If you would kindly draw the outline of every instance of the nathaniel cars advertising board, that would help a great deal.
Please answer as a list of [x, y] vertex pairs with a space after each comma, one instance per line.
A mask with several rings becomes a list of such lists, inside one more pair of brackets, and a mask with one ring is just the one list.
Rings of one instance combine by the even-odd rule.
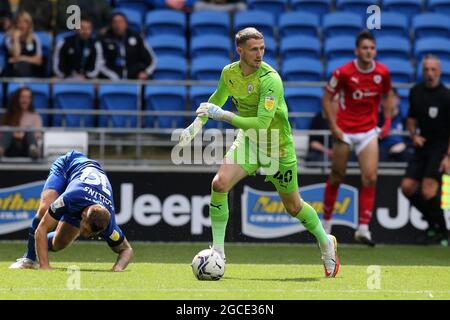
[[[117, 215], [116, 220], [130, 240], [159, 241], [211, 241], [210, 221], [208, 215], [209, 194], [213, 173], [120, 172], [107, 170], [113, 189]], [[245, 242], [312, 242], [313, 238], [296, 219], [290, 217], [285, 211], [279, 197], [270, 183], [264, 183], [264, 177], [259, 176], [246, 179], [235, 187], [229, 194], [230, 217], [227, 230], [226, 241]], [[410, 207], [409, 203], [399, 190], [400, 176], [380, 176], [378, 178], [376, 209], [370, 226], [375, 240], [381, 243], [416, 243], [418, 238], [427, 226], [420, 213], [414, 208]], [[48, 171], [0, 171], [0, 239], [26, 239], [28, 226], [37, 209], [41, 191]], [[358, 189], [360, 181], [359, 175], [349, 175], [339, 191], [333, 218], [334, 223], [332, 231], [341, 242], [353, 243], [353, 236], [358, 220]], [[327, 177], [320, 174], [301, 174], [299, 178], [302, 197], [316, 209], [320, 217], [323, 215], [322, 202], [324, 183]], [[446, 212], [447, 223], [450, 212]]]

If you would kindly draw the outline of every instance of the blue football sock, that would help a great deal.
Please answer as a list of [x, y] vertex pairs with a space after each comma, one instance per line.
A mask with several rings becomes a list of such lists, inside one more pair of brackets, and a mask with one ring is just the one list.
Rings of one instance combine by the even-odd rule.
[[55, 235], [55, 234], [54, 230], [53, 232], [48, 233], [47, 237], [48, 239], [48, 251], [53, 251], [53, 246], [52, 241]]
[[36, 261], [35, 241], [35, 232], [40, 222], [40, 219], [36, 216], [35, 216], [29, 229], [28, 236], [28, 242], [27, 251], [25, 255], [25, 257], [34, 261]]

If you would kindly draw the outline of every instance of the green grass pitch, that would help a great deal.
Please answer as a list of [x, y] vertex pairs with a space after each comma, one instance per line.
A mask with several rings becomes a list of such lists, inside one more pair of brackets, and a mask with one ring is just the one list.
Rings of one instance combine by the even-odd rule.
[[[445, 247], [393, 246], [379, 246], [372, 248], [354, 245], [340, 245], [339, 250], [341, 268], [336, 279], [325, 279], [318, 249], [312, 245], [255, 245], [228, 245], [226, 273], [220, 281], [197, 281], [192, 274], [190, 263], [197, 252], [207, 247], [206, 244], [166, 244], [134, 243], [135, 259], [125, 272], [112, 274], [109, 270], [115, 260], [115, 255], [104, 243], [78, 242], [64, 251], [50, 254], [50, 261], [55, 270], [49, 272], [36, 270], [9, 270], [8, 266], [24, 252], [25, 242], [0, 242], [0, 300], [7, 299], [200, 299], [266, 299], [270, 300], [295, 299], [450, 299], [450, 249]], [[80, 269], [79, 278], [67, 271], [72, 265]], [[69, 284], [77, 283], [75, 279], [79, 279], [79, 290], [71, 290]]]

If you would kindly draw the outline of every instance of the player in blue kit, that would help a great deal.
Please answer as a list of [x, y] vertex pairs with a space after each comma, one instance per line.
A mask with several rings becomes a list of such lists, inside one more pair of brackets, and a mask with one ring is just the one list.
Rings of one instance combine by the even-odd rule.
[[122, 231], [116, 224], [112, 187], [105, 173], [98, 162], [90, 159], [78, 151], [71, 151], [57, 159], [53, 164], [41, 194], [40, 206], [29, 230], [27, 253], [10, 266], [11, 269], [51, 269], [48, 259], [48, 251], [59, 251], [67, 247], [80, 235], [84, 238], [100, 237], [107, 241], [112, 250], [119, 255], [111, 271], [121, 271], [125, 269], [133, 257], [133, 251]]

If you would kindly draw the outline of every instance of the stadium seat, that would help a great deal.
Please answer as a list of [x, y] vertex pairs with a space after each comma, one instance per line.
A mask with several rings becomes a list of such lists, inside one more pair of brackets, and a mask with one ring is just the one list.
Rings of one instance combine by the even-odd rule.
[[234, 31], [236, 32], [247, 27], [254, 27], [264, 34], [264, 36], [274, 37], [274, 29], [275, 21], [273, 15], [267, 12], [262, 11], [258, 11], [243, 11], [236, 13], [234, 23]]
[[384, 36], [386, 37], [381, 37], [377, 39], [377, 57], [382, 59], [389, 58], [396, 58], [408, 60], [410, 57], [411, 50], [410, 41], [402, 37], [388, 36]]
[[207, 56], [215, 56], [222, 57], [230, 59], [231, 51], [231, 44], [229, 36], [213, 35], [203, 35], [201, 36], [196, 36], [191, 38], [190, 53], [191, 59]]
[[355, 37], [351, 36], [338, 36], [336, 37], [329, 38], [325, 40], [324, 49], [324, 54], [327, 59], [346, 58], [350, 60], [354, 58]]
[[430, 11], [437, 12], [441, 14], [444, 14], [448, 16], [450, 15], [450, 0], [428, 0], [428, 10]]
[[181, 58], [185, 58], [187, 53], [185, 37], [177, 35], [161, 34], [163, 35], [156, 35], [147, 37], [147, 41], [154, 51], [158, 59], [163, 56], [176, 56]]
[[304, 12], [308, 12], [313, 13], [321, 17], [327, 13], [330, 12], [332, 0], [291, 0], [291, 6], [292, 10]]
[[420, 39], [416, 41], [414, 53], [415, 58], [419, 61], [422, 60], [423, 56], [429, 53], [434, 54], [438, 56], [442, 59], [450, 60], [450, 40], [446, 38], [434, 37], [429, 37], [431, 38]]
[[36, 112], [40, 114], [42, 120], [43, 126], [47, 127], [50, 126], [50, 114], [41, 113], [38, 109], [50, 109], [49, 102], [50, 93], [50, 89], [49, 84], [43, 83], [27, 83], [13, 82], [9, 82], [7, 89], [7, 94], [8, 100], [14, 92], [18, 89], [22, 87], [26, 87], [30, 88], [33, 94], [33, 99], [32, 103], [35, 108]]
[[115, 0], [116, 9], [117, 8], [127, 8], [139, 11], [140, 12], [146, 12], [148, 8], [146, 0]]
[[140, 33], [142, 28], [142, 22], [143, 18], [142, 11], [129, 7], [119, 7], [121, 8], [117, 8], [112, 12], [119, 12], [125, 15], [127, 19], [129, 28], [134, 31]]
[[191, 34], [191, 36], [196, 36], [212, 34], [222, 35], [228, 37], [230, 33], [230, 16], [227, 12], [213, 11], [196, 11], [191, 14], [189, 23]]
[[281, 15], [279, 22], [279, 30], [280, 38], [282, 39], [289, 36], [296, 35], [305, 35], [318, 37], [319, 35], [320, 25], [318, 16], [312, 13], [295, 11], [290, 11], [292, 12], [287, 12]]
[[336, 7], [337, 11], [343, 11], [352, 12], [357, 14], [364, 18], [365, 17], [367, 17], [367, 8], [372, 5], [378, 5], [378, 1], [370, 0], [336, 0]]
[[185, 37], [186, 25], [186, 18], [185, 14], [179, 11], [171, 10], [153, 10], [148, 12], [145, 18], [145, 33], [148, 35], [173, 34]]
[[443, 37], [450, 38], [450, 30], [449, 17], [438, 13], [425, 13], [414, 16], [412, 20], [412, 27], [414, 31], [415, 38], [418, 39], [429, 37]]
[[315, 37], [307, 36], [289, 36], [281, 39], [280, 49], [280, 53], [281, 59], [297, 58], [301, 57], [305, 58], [309, 58], [320, 59], [321, 53], [321, 43], [319, 39]]
[[[441, 81], [447, 85], [449, 85], [450, 83], [450, 60], [442, 59], [441, 62], [441, 68], [442, 72], [441, 77]], [[423, 61], [421, 61], [421, 62], [417, 64], [416, 74], [417, 76], [415, 80], [419, 82], [423, 80]]]
[[391, 82], [396, 83], [406, 83], [414, 81], [414, 71], [413, 67], [409, 61], [409, 60], [390, 58], [392, 59], [381, 59], [380, 62], [386, 65], [389, 69], [391, 77]]
[[247, 0], [247, 5], [249, 10], [257, 10], [269, 12], [271, 14], [272, 14], [276, 22], [280, 15], [286, 11], [288, 4], [288, 0]]
[[[202, 102], [206, 102], [215, 90], [217, 88], [214, 86], [200, 86], [196, 85], [198, 86], [192, 86], [189, 94], [190, 100], [191, 111], [195, 111]], [[204, 126], [204, 128], [218, 128], [219, 121], [208, 121]], [[195, 116], [193, 116], [190, 120], [194, 120]]]
[[[99, 107], [100, 110], [117, 111], [138, 111], [138, 98], [140, 95], [140, 87], [137, 85], [116, 84], [112, 85], [106, 84], [100, 84], [98, 93], [100, 102]], [[127, 128], [134, 128], [138, 127], [138, 117], [131, 115], [99, 115], [99, 126], [102, 127]]]
[[42, 51], [44, 63], [42, 68], [44, 77], [50, 77], [52, 73], [52, 34], [48, 32], [42, 31], [35, 32], [41, 43], [42, 47]]
[[404, 15], [409, 19], [413, 16], [421, 12], [422, 8], [422, 0], [382, 0], [382, 10], [396, 12]]
[[321, 63], [319, 59], [303, 58], [284, 59], [281, 72], [283, 79], [287, 81], [321, 81], [323, 74], [323, 68]]
[[331, 59], [327, 61], [326, 70], [326, 80], [329, 80], [331, 77], [333, 72], [338, 68], [342, 66], [352, 60], [347, 58], [338, 58], [334, 59]]
[[308, 87], [310, 88], [291, 87], [287, 87], [285, 90], [285, 97], [288, 108], [290, 112], [303, 112], [312, 113], [308, 116], [304, 116], [292, 118], [294, 119], [295, 129], [309, 129], [311, 123], [313, 118], [317, 113], [321, 111], [321, 101], [323, 93], [323, 88]]
[[323, 29], [323, 33], [326, 38], [333, 36], [346, 35], [352, 36], [354, 38], [356, 34], [366, 27], [361, 17], [357, 14], [349, 12], [335, 12], [326, 14], [323, 18], [323, 23], [322, 25]]
[[[145, 88], [145, 110], [160, 111], [186, 111], [187, 94], [187, 90], [185, 86], [165, 86], [147, 85]], [[144, 126], [149, 128], [154, 127], [152, 119], [156, 119], [156, 126], [159, 128], [184, 128], [186, 121], [185, 122], [186, 117], [182, 116], [158, 115], [153, 117], [145, 116], [144, 119]]]
[[381, 15], [381, 23], [382, 29], [377, 29], [371, 30], [376, 37], [381, 36], [393, 36], [404, 37], [408, 39], [410, 38], [409, 31], [409, 27], [408, 18], [401, 14], [394, 12], [383, 12]]
[[220, 79], [221, 72], [223, 68], [230, 63], [230, 59], [228, 59], [221, 57], [200, 57], [192, 60], [190, 75], [192, 80], [214, 80], [216, 81]]
[[279, 71], [279, 67], [278, 63], [276, 59], [264, 56], [263, 61], [268, 64], [273, 68], [278, 71]]
[[[91, 111], [94, 110], [94, 100], [95, 96], [94, 85], [90, 84], [54, 84], [53, 89], [53, 109], [60, 110], [64, 113], [64, 110], [73, 110], [71, 109]], [[59, 127], [63, 126], [76, 128], [81, 127], [94, 127], [96, 116], [87, 114], [62, 114], [56, 115], [53, 116], [53, 126]]]
[[187, 62], [185, 58], [174, 56], [162, 56], [158, 58], [156, 68], [152, 76], [156, 80], [185, 80], [187, 77]]
[[273, 38], [271, 37], [265, 37], [264, 40], [265, 46], [264, 57], [267, 57], [272, 59], [276, 59], [277, 53], [277, 44]]

